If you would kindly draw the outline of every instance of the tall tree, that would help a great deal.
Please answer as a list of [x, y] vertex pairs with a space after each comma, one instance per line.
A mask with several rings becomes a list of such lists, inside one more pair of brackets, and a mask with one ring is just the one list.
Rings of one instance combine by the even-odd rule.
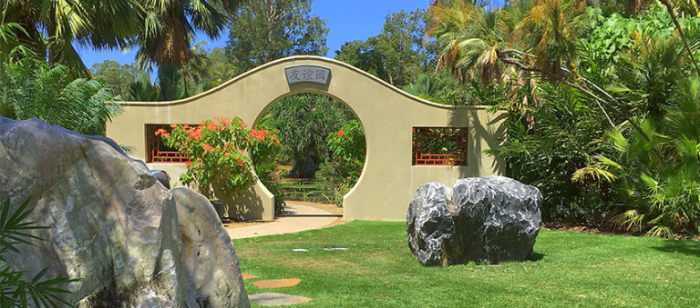
[[173, 64], [179, 67], [188, 62], [191, 57], [191, 42], [197, 29], [202, 31], [212, 38], [217, 38], [226, 27], [229, 20], [223, 11], [217, 7], [229, 12], [234, 12], [241, 0], [162, 0], [160, 1], [146, 1], [144, 6], [145, 14], [141, 30], [135, 39], [135, 43], [139, 46], [137, 57], [142, 67], [148, 67], [152, 64], [165, 65]]
[[221, 47], [216, 47], [210, 51], [207, 55], [208, 60], [207, 71], [208, 76], [207, 79], [211, 84], [212, 87], [218, 86], [231, 79], [235, 76], [241, 73], [236, 59], [232, 59], [227, 56], [225, 48]]
[[429, 62], [434, 59], [425, 41], [425, 11], [421, 10], [408, 12], [404, 11], [387, 15], [383, 28], [379, 35], [371, 37], [364, 41], [359, 40], [345, 43], [336, 54], [336, 59], [348, 63], [366, 71], [394, 85], [399, 86], [405, 85], [422, 73], [430, 66]]
[[240, 8], [231, 14], [231, 18], [237, 22], [231, 23], [229, 40], [226, 47], [227, 53], [237, 61], [242, 70], [246, 70], [282, 57], [305, 54], [318, 55], [325, 55], [327, 51], [326, 42], [326, 37], [329, 30], [326, 26], [326, 21], [310, 14], [311, 0], [244, 0]]
[[134, 81], [138, 73], [137, 64], [121, 64], [112, 60], [106, 60], [101, 63], [93, 63], [91, 70], [95, 78], [102, 79], [111, 89], [114, 96], [120, 95], [124, 99], [129, 92], [130, 84]]

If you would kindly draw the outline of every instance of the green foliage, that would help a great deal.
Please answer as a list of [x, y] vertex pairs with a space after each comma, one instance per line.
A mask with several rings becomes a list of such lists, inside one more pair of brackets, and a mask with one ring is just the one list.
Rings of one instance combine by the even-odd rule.
[[624, 213], [616, 218], [619, 225], [629, 230], [648, 230], [647, 234], [653, 236], [673, 237], [678, 233], [683, 233], [696, 235], [700, 233], [700, 127], [700, 79], [694, 78], [683, 82], [679, 92], [673, 94], [673, 100], [665, 107], [666, 115], [662, 124], [650, 118], [641, 119], [640, 125], [649, 137], [648, 140], [635, 131], [627, 129], [608, 132], [607, 139], [615, 151], [608, 157], [600, 156], [585, 169], [580, 171], [581, 176], [588, 175], [595, 171], [608, 172], [613, 177], [597, 179], [601, 182], [611, 182], [616, 190], [616, 200], [624, 201]]
[[402, 87], [422, 73], [426, 72], [433, 58], [430, 53], [428, 44], [424, 44], [425, 32], [425, 11], [419, 10], [408, 12], [403, 11], [387, 15], [382, 31], [379, 35], [371, 37], [364, 41], [357, 41], [347, 42], [341, 46], [341, 50], [336, 52], [336, 59], [350, 64], [378, 77], [395, 86]]
[[[604, 16], [600, 9], [595, 9], [591, 7], [587, 8], [587, 13], [589, 18], [592, 22], [591, 30], [589, 34], [581, 38], [581, 47], [593, 50], [592, 57], [603, 63], [614, 61], [619, 51], [628, 52], [635, 52], [635, 46], [634, 38], [629, 35], [634, 32], [652, 34], [661, 40], [666, 40], [673, 35], [675, 28], [667, 11], [662, 5], [658, 4], [652, 6], [649, 10], [645, 11], [638, 15], [629, 17], [625, 17], [618, 13], [614, 13], [609, 16]], [[691, 18], [686, 21], [692, 21]]]
[[91, 70], [95, 79], [101, 79], [111, 89], [114, 96], [127, 97], [131, 83], [133, 83], [138, 72], [136, 64], [119, 64], [117, 61], [105, 60], [104, 62], [93, 64]]
[[187, 93], [186, 87], [183, 76], [178, 67], [172, 64], [158, 66], [158, 83], [160, 91], [159, 100], [166, 101], [178, 100], [186, 97]]
[[[686, 82], [695, 73], [690, 69], [691, 57], [698, 58], [700, 19], [681, 14], [677, 25], [666, 7], [655, 2], [632, 2], [538, 1], [512, 2], [492, 11], [480, 3], [465, 1], [435, 1], [429, 10], [435, 21], [429, 32], [443, 45], [439, 63], [448, 69], [464, 83], [470, 100], [508, 110], [507, 134], [502, 147], [489, 152], [506, 158], [510, 175], [521, 181], [539, 187], [545, 198], [542, 208], [544, 221], [563, 220], [593, 224], [613, 223], [630, 231], [646, 231], [653, 236], [671, 236], [677, 233], [698, 234], [697, 153], [697, 139], [689, 133], [697, 130], [692, 120], [695, 108], [690, 102], [698, 98], [687, 92], [696, 87]], [[418, 80], [414, 92], [436, 98], [435, 92]], [[697, 5], [680, 3], [675, 13], [690, 12], [697, 17]], [[479, 76], [484, 84], [481, 88], [474, 76]]]
[[[502, 147], [488, 153], [500, 155], [508, 162], [510, 176], [519, 181], [539, 188], [544, 197], [541, 207], [543, 221], [549, 222], [561, 219], [572, 222], [597, 222], [609, 212], [614, 203], [605, 193], [608, 185], [602, 185], [599, 190], [596, 186], [571, 181], [571, 177], [577, 169], [586, 164], [591, 156], [597, 153], [605, 153], [610, 150], [600, 141], [606, 124], [599, 114], [592, 109], [589, 102], [576, 91], [567, 87], [541, 83], [536, 95], [541, 98], [537, 107], [522, 109], [511, 109], [507, 123], [508, 134]], [[529, 93], [526, 87], [522, 92]], [[534, 119], [536, 124], [532, 123], [530, 119]]]
[[37, 117], [51, 124], [57, 124], [80, 133], [94, 135], [105, 135], [105, 123], [122, 110], [120, 105], [114, 101], [120, 97], [113, 97], [108, 87], [100, 79], [72, 79], [66, 67], [61, 65], [51, 66], [42, 59], [37, 58], [29, 51], [22, 54], [14, 53], [10, 60], [0, 63], [0, 115], [20, 120]]
[[338, 131], [328, 135], [328, 148], [332, 154], [329, 160], [321, 165], [320, 169], [316, 174], [316, 178], [321, 184], [328, 195], [326, 198], [332, 203], [342, 206], [343, 196], [352, 189], [357, 182], [363, 169], [366, 155], [366, 143], [363, 130], [359, 121], [352, 120]]
[[261, 128], [278, 131], [280, 140], [284, 146], [282, 150], [284, 155], [294, 161], [294, 167], [290, 173], [290, 177], [313, 178], [319, 165], [327, 155], [326, 138], [330, 132], [338, 130], [347, 120], [352, 115], [341, 102], [336, 101], [325, 95], [305, 93], [282, 98], [271, 107], [263, 116], [258, 124]]
[[62, 298], [62, 294], [70, 293], [59, 286], [78, 280], [70, 279], [60, 275], [52, 279], [42, 280], [47, 272], [48, 268], [41, 270], [29, 281], [24, 279], [26, 272], [13, 270], [6, 259], [7, 253], [21, 253], [16, 245], [31, 245], [30, 240], [42, 240], [28, 232], [34, 230], [47, 228], [38, 226], [31, 222], [21, 222], [31, 213], [32, 209], [28, 208], [30, 199], [23, 202], [14, 212], [10, 214], [10, 197], [0, 204], [0, 307], [12, 308], [17, 307], [26, 308], [31, 306], [38, 307], [62, 307], [66, 305], [71, 307], [73, 306]]
[[1, 2], [3, 10], [1, 23], [15, 23], [22, 27], [21, 31], [17, 29], [13, 30], [13, 34], [17, 39], [10, 43], [4, 51], [10, 50], [17, 46], [22, 46], [31, 50], [43, 59], [47, 59], [50, 64], [61, 64], [69, 71], [72, 76], [91, 77], [91, 73], [82, 61], [74, 46], [75, 43], [97, 49], [110, 48], [127, 48], [130, 44], [129, 39], [143, 29], [139, 27], [140, 20], [145, 16], [142, 6], [136, 0], [116, 1], [79, 1], [35, 0], [19, 1], [7, 0]]
[[326, 26], [326, 21], [310, 14], [311, 6], [311, 0], [269, 0], [263, 1], [245, 0], [237, 10], [231, 13], [231, 19], [235, 21], [230, 27], [229, 40], [226, 47], [227, 54], [237, 61], [241, 72], [283, 57], [302, 54], [325, 55], [327, 51], [326, 42], [326, 37], [329, 30]]
[[146, 72], [140, 72], [136, 77], [134, 81], [129, 85], [128, 99], [134, 101], [154, 101], [159, 100], [160, 94], [160, 87], [158, 84], [151, 82], [150, 75]]
[[225, 13], [234, 12], [242, 0], [168, 0], [166, 1], [148, 1], [140, 4], [139, 8], [144, 11], [143, 17], [139, 22], [139, 30], [132, 43], [139, 45], [136, 56], [141, 68], [150, 68], [153, 63], [158, 66], [171, 65], [181, 67], [189, 62], [193, 56], [191, 43], [196, 31], [201, 31], [211, 38], [217, 38], [227, 26], [230, 19]]
[[238, 63], [236, 59], [232, 59], [227, 56], [225, 48], [217, 47], [207, 53], [206, 58], [207, 56], [206, 76], [202, 78], [210, 83], [212, 87], [214, 87], [223, 84], [242, 72], [237, 65]]

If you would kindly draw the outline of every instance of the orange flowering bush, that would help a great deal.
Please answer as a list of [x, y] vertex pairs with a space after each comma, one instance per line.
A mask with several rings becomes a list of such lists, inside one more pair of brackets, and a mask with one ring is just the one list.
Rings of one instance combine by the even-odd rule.
[[156, 131], [156, 135], [161, 135], [166, 145], [177, 149], [182, 155], [186, 156], [191, 160], [187, 163], [187, 171], [180, 177], [180, 181], [187, 185], [192, 184], [196, 185], [201, 193], [210, 198], [216, 196], [221, 199], [224, 195], [229, 196], [249, 189], [257, 180], [251, 169], [252, 162], [245, 152], [263, 143], [265, 147], [279, 146], [279, 142], [274, 134], [263, 130], [247, 130], [246, 125], [240, 118], [228, 119], [224, 117], [214, 117], [213, 120], [202, 121], [201, 125], [194, 127], [187, 125], [170, 125], [174, 128], [170, 134], [163, 129]]

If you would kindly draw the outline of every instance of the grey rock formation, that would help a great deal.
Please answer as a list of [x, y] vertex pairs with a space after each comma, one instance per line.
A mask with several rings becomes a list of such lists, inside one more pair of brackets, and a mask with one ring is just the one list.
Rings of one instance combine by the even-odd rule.
[[445, 256], [445, 252], [452, 240], [455, 230], [455, 226], [451, 217], [450, 208], [454, 209], [451, 199], [451, 189], [440, 183], [434, 182], [419, 186], [409, 206], [407, 217], [407, 228], [409, 248], [416, 258], [424, 265], [441, 265], [445, 266], [449, 265]]
[[182, 239], [185, 270], [188, 292], [193, 294], [187, 298], [195, 298], [200, 304], [207, 298], [207, 307], [239, 307], [238, 303], [248, 301], [239, 267], [238, 259], [231, 240], [216, 211], [207, 198], [188, 189], [180, 187], [172, 190], [172, 194], [177, 206], [180, 234]]
[[539, 205], [543, 199], [539, 189], [505, 177], [489, 176], [480, 178], [459, 179], [451, 191], [451, 199], [446, 192], [450, 189], [439, 183], [425, 184], [419, 187], [409, 207], [407, 215], [407, 227], [409, 247], [421, 264], [446, 266], [474, 261], [478, 263], [487, 262], [494, 264], [504, 261], [522, 261], [531, 256], [541, 220]]
[[32, 277], [44, 267], [50, 268], [45, 278], [61, 274], [81, 280], [64, 286], [72, 292], [64, 298], [80, 307], [249, 307], [235, 252], [218, 219], [212, 219], [214, 210], [207, 200], [185, 189], [180, 189], [173, 194], [157, 182], [143, 162], [127, 158], [113, 141], [105, 138], [85, 136], [39, 120], [15, 121], [0, 117], [0, 201], [10, 197], [13, 210], [30, 196], [34, 209], [27, 220], [49, 228], [32, 232], [36, 236], [46, 240], [18, 246], [22, 254], [7, 253], [7, 258], [13, 269], [27, 271], [27, 277]]

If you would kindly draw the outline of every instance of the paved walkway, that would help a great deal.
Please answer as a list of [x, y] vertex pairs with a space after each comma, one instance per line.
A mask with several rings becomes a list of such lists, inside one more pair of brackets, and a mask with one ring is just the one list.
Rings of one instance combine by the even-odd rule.
[[245, 227], [227, 228], [228, 233], [232, 239], [246, 238], [269, 235], [290, 233], [325, 227], [333, 223], [342, 218], [327, 211], [312, 207], [294, 203], [293, 201], [286, 201], [285, 214], [268, 223], [263, 223]]

